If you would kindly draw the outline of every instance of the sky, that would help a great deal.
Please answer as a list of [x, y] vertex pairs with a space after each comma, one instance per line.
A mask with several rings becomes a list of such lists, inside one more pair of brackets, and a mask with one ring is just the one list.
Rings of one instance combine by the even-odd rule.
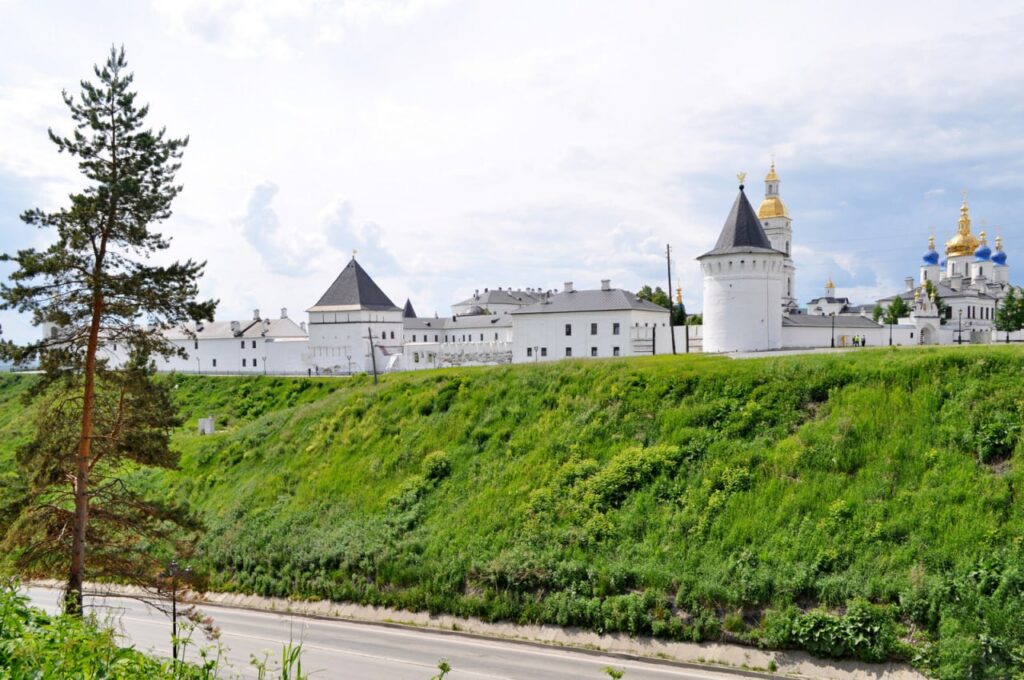
[[[560, 289], [566, 280], [580, 288], [666, 286], [665, 244], [673, 245], [673, 286], [681, 286], [689, 311], [700, 311], [702, 287], [696, 257], [711, 248], [735, 197], [738, 172], [747, 171], [747, 193], [756, 205], [763, 193], [762, 179], [774, 158], [792, 220], [797, 297], [804, 302], [821, 294], [830, 275], [840, 295], [862, 304], [896, 291], [917, 269], [931, 233], [940, 244], [954, 234], [964, 189], [976, 229], [1003, 236], [1014, 284], [1015, 253], [1024, 249], [1024, 6], [1019, 2], [683, 2], [367, 0], [159, 0], [131, 2], [0, 1], [0, 252], [47, 244], [47, 236], [18, 220], [27, 208], [56, 209], [84, 185], [73, 160], [57, 153], [46, 132], [72, 130], [60, 91], [74, 92], [113, 45], [124, 45], [140, 100], [150, 104], [150, 123], [190, 140], [178, 178], [185, 188], [160, 231], [174, 239], [168, 257], [206, 260], [201, 294], [219, 300], [218, 319], [276, 316], [282, 307], [300, 321], [357, 250], [357, 258], [399, 307], [409, 297], [421, 316], [449, 314], [451, 304], [487, 287]], [[7, 310], [0, 315], [4, 336], [24, 342], [37, 334], [25, 318]]]

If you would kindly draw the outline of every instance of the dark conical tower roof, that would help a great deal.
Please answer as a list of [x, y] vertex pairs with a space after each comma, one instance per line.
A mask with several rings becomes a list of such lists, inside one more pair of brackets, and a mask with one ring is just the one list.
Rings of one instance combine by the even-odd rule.
[[700, 257], [737, 253], [778, 253], [782, 252], [773, 248], [755, 212], [743, 191], [744, 187], [740, 185], [738, 194], [714, 248]]
[[343, 307], [374, 310], [379, 311], [401, 311], [377, 285], [353, 257], [316, 304], [313, 309], [328, 307]]
[[403, 312], [403, 318], [417, 318], [417, 315], [410, 301], [407, 297]]

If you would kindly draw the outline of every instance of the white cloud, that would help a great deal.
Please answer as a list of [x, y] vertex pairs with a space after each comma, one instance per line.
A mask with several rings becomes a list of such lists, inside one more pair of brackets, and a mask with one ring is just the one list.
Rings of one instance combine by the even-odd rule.
[[[186, 187], [165, 230], [176, 237], [172, 254], [210, 259], [204, 291], [238, 315], [253, 306], [303, 308], [325, 289], [354, 249], [389, 294], [444, 313], [452, 301], [485, 286], [595, 285], [603, 277], [625, 287], [664, 285], [663, 245], [670, 242], [688, 303], [697, 308], [701, 279], [693, 258], [711, 246], [734, 197], [737, 170], [759, 177], [774, 152], [784, 179], [784, 198], [813, 185], [814, 195], [794, 204], [798, 290], [817, 294], [824, 268], [835, 268], [863, 291], [900, 281], [906, 266], [899, 251], [879, 255], [846, 235], [875, 239], [899, 215], [916, 254], [931, 223], [942, 224], [962, 183], [988, 197], [1007, 196], [1024, 182], [1023, 61], [1005, 58], [1020, 51], [1022, 20], [1015, 3], [869, 2], [846, 6], [808, 2], [771, 4], [653, 2], [630, 6], [603, 0], [579, 4], [526, 1], [508, 4], [349, 0], [160, 0], [131, 13], [21, 4], [14, 25], [45, 25], [53, 39], [40, 42], [29, 29], [10, 34], [4, 48], [17, 57], [0, 66], [0, 170], [30, 180], [59, 200], [75, 167], [46, 141], [45, 126], [68, 130], [58, 91], [74, 88], [111, 41], [124, 39], [142, 100], [152, 103], [151, 122], [192, 137], [179, 178]], [[1009, 224], [1017, 211], [989, 197], [986, 215], [992, 224]], [[865, 186], [879, 188], [870, 216], [860, 213]], [[921, 202], [919, 213], [898, 212]], [[845, 183], [829, 180], [841, 168]]]

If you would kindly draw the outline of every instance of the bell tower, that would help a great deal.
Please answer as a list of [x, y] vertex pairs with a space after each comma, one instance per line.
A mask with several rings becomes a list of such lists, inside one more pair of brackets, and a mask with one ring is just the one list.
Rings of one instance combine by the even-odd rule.
[[783, 273], [782, 306], [787, 309], [797, 307], [795, 288], [795, 268], [792, 258], [792, 221], [788, 211], [781, 199], [779, 191], [780, 181], [773, 161], [765, 178], [765, 196], [759, 207], [757, 215], [773, 248], [785, 254]]

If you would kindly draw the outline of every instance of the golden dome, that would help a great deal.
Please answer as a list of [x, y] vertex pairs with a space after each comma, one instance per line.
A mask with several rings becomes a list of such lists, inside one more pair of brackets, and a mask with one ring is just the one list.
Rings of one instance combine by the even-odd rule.
[[965, 256], [973, 255], [979, 244], [978, 239], [971, 234], [970, 229], [971, 222], [967, 203], [965, 198], [960, 209], [960, 217], [958, 223], [958, 230], [956, 236], [946, 242], [946, 257]]
[[758, 209], [758, 217], [761, 219], [776, 217], [789, 217], [788, 209], [784, 205], [778, 195], [764, 198]]
[[832, 277], [829, 277], [825, 285], [826, 289], [834, 289], [835, 285], [831, 278]]

